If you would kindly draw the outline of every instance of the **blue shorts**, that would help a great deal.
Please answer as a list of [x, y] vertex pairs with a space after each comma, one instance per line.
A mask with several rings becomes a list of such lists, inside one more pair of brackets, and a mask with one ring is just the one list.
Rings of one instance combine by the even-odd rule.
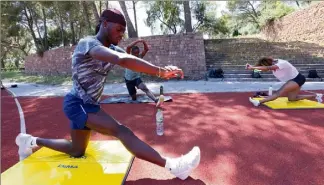
[[84, 104], [82, 99], [79, 98], [70, 93], [68, 93], [64, 98], [63, 106], [63, 110], [65, 114], [70, 121], [70, 125], [71, 129], [88, 130], [90, 128], [86, 127], [86, 123], [88, 118], [88, 113], [95, 113], [99, 112], [100, 108], [100, 106], [99, 105], [89, 104]]
[[141, 78], [137, 78], [132, 80], [126, 80], [125, 78], [126, 85], [130, 96], [136, 95], [137, 91], [135, 87], [137, 87], [138, 89], [138, 87], [143, 81], [142, 82]]

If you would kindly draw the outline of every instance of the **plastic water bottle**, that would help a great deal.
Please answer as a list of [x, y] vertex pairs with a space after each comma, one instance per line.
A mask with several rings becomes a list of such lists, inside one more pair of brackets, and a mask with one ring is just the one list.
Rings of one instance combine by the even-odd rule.
[[272, 91], [273, 91], [272, 85], [270, 85], [268, 95], [271, 96], [272, 95]]
[[[164, 132], [164, 128], [163, 123], [164, 125], [163, 110], [159, 107], [158, 107], [156, 115], [156, 131], [157, 135], [162, 136]], [[163, 88], [163, 86], [160, 86], [160, 95], [159, 100], [161, 105], [164, 101]]]
[[163, 111], [160, 109], [158, 109], [156, 115], [156, 131], [157, 135], [162, 136], [164, 133], [164, 128], [163, 123], [164, 125], [163, 121], [164, 121], [163, 115]]

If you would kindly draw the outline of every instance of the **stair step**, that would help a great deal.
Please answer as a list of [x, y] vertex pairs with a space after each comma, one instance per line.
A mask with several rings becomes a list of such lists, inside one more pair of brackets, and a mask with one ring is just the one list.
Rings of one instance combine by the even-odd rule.
[[[249, 73], [230, 73], [224, 72], [224, 76], [227, 77], [249, 77], [253, 74], [251, 72]], [[271, 73], [267, 73], [269, 72], [265, 73], [264, 72], [260, 74], [262, 75], [260, 76], [270, 78], [275, 78], [275, 76]], [[318, 73], [319, 76], [323, 78], [324, 78], [324, 73]], [[302, 73], [304, 72], [300, 73], [306, 77], [308, 76], [308, 73]]]
[[[216, 82], [221, 81], [247, 81], [260, 82], [264, 81], [262, 82], [269, 81], [278, 82], [280, 81], [275, 78], [224, 78], [223, 80], [220, 78], [208, 78], [208, 81]], [[306, 78], [306, 83], [308, 80], [308, 82], [312, 81], [310, 82], [320, 82], [321, 80], [317, 78], [316, 79], [310, 78]]]
[[[207, 61], [206, 65], [209, 66], [207, 65], [212, 65], [216, 66], [214, 65], [227, 66], [245, 66], [245, 64], [233, 64], [233, 62], [229, 62], [228, 61], [224, 62], [221, 62], [217, 63], [219, 62], [209, 63]], [[296, 67], [324, 67], [324, 61], [323, 63], [319, 63], [305, 64], [296, 64], [292, 63], [292, 65], [294, 65]], [[253, 65], [252, 63], [249, 64]]]
[[[214, 66], [208, 66], [207, 64], [207, 70], [213, 68], [222, 68], [224, 71], [229, 70], [238, 70], [243, 69], [243, 70], [245, 69], [245, 65], [230, 65]], [[296, 66], [297, 70], [309, 70], [313, 69], [320, 70], [324, 69], [324, 65], [320, 65], [316, 66], [306, 66], [300, 67]]]
[[[227, 74], [250, 74], [253, 72], [249, 70], [224, 70], [224, 73]], [[309, 71], [310, 70], [300, 70], [298, 71], [304, 75], [307, 75]], [[321, 69], [317, 70], [317, 71], [320, 76], [323, 75], [324, 75], [324, 69]], [[272, 74], [272, 72], [267, 71], [267, 72], [265, 71], [260, 73], [263, 74]]]
[[[224, 77], [227, 78], [250, 78], [251, 76], [251, 74], [226, 74], [225, 72]], [[264, 78], [276, 78], [271, 74], [262, 74], [260, 75]]]

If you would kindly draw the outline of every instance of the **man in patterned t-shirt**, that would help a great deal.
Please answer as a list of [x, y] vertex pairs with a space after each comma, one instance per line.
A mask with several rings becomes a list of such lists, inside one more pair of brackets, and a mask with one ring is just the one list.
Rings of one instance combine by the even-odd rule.
[[96, 29], [96, 35], [86, 37], [80, 40], [74, 51], [72, 58], [72, 73], [73, 87], [70, 93], [65, 96], [63, 106], [64, 113], [70, 121], [71, 131], [71, 140], [59, 139], [51, 139], [36, 137], [28, 134], [20, 133], [16, 138], [16, 143], [19, 147], [19, 153], [26, 156], [25, 152], [29, 148], [33, 148], [39, 146], [45, 147], [68, 154], [74, 157], [79, 157], [83, 156], [88, 144], [91, 130], [107, 135], [115, 137], [120, 140], [129, 151], [136, 157], [166, 168], [170, 172], [177, 177], [183, 180], [187, 178], [190, 174], [200, 163], [200, 151], [199, 147], [195, 147], [188, 153], [178, 158], [170, 158], [161, 155], [149, 145], [141, 140], [127, 127], [117, 121], [102, 109], [99, 104], [100, 98], [102, 94], [106, 77], [111, 68], [116, 65], [136, 71], [145, 73], [167, 79], [175, 77], [179, 75], [183, 76], [182, 70], [174, 66], [169, 66], [162, 68], [151, 64], [140, 58], [127, 54], [117, 46], [124, 34], [126, 25], [125, 19], [121, 12], [115, 9], [107, 9], [101, 14], [100, 21]]

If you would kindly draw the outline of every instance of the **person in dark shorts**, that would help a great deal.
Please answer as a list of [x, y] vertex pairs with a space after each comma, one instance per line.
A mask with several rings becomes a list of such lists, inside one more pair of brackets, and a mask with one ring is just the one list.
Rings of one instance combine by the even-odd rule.
[[262, 103], [275, 100], [279, 97], [283, 96], [287, 96], [289, 101], [296, 101], [304, 99], [311, 99], [315, 98], [318, 102], [322, 102], [322, 94], [300, 95], [299, 93], [306, 80], [305, 76], [300, 73], [292, 64], [285, 60], [279, 59], [275, 59], [268, 57], [263, 57], [257, 62], [255, 66], [249, 65], [251, 64], [246, 64], [246, 69], [251, 70], [257, 69], [263, 71], [272, 71], [274, 76], [279, 80], [285, 83], [281, 88], [272, 95], [265, 98], [261, 100], [255, 100], [250, 97], [249, 100], [254, 106], [258, 106]]
[[[112, 136], [120, 140], [128, 151], [138, 158], [152, 163], [162, 167], [178, 178], [185, 180], [190, 174], [200, 163], [200, 150], [198, 146], [193, 147], [191, 151], [184, 155], [174, 158], [163, 156], [146, 143], [139, 138], [135, 134], [131, 129], [120, 123], [100, 107], [100, 101], [107, 75], [114, 65], [118, 65], [122, 67], [167, 79], [178, 77], [180, 75], [183, 79], [183, 74], [182, 70], [175, 66], [158, 67], [140, 58], [128, 54], [122, 49], [117, 46], [121, 40], [125, 32], [126, 22], [122, 13], [115, 9], [108, 9], [103, 11], [100, 17], [100, 21], [96, 29], [96, 35], [83, 38], [79, 41], [72, 55], [72, 76], [73, 86], [70, 92], [64, 98], [63, 107], [63, 111], [70, 122], [70, 128], [71, 140], [61, 139], [52, 139], [33, 136], [29, 134], [21, 133], [16, 137], [16, 143], [19, 147], [19, 153], [26, 151], [38, 146], [45, 147], [68, 154], [73, 157], [82, 157], [85, 153], [89, 140], [91, 131], [95, 131], [105, 135]], [[135, 115], [128, 115], [132, 117]]]
[[[137, 92], [136, 88], [141, 90], [146, 93], [146, 95], [156, 103], [158, 103], [158, 98], [151, 92], [143, 81], [142, 81], [140, 73], [126, 68], [125, 71], [125, 75], [124, 75], [126, 86], [131, 97], [134, 102], [137, 98]], [[140, 58], [142, 58], [145, 56], [149, 49], [147, 43], [143, 40], [138, 40], [133, 42], [127, 47], [126, 52]], [[144, 50], [140, 53], [140, 49], [139, 48], [136, 44], [142, 42], [144, 46]]]

